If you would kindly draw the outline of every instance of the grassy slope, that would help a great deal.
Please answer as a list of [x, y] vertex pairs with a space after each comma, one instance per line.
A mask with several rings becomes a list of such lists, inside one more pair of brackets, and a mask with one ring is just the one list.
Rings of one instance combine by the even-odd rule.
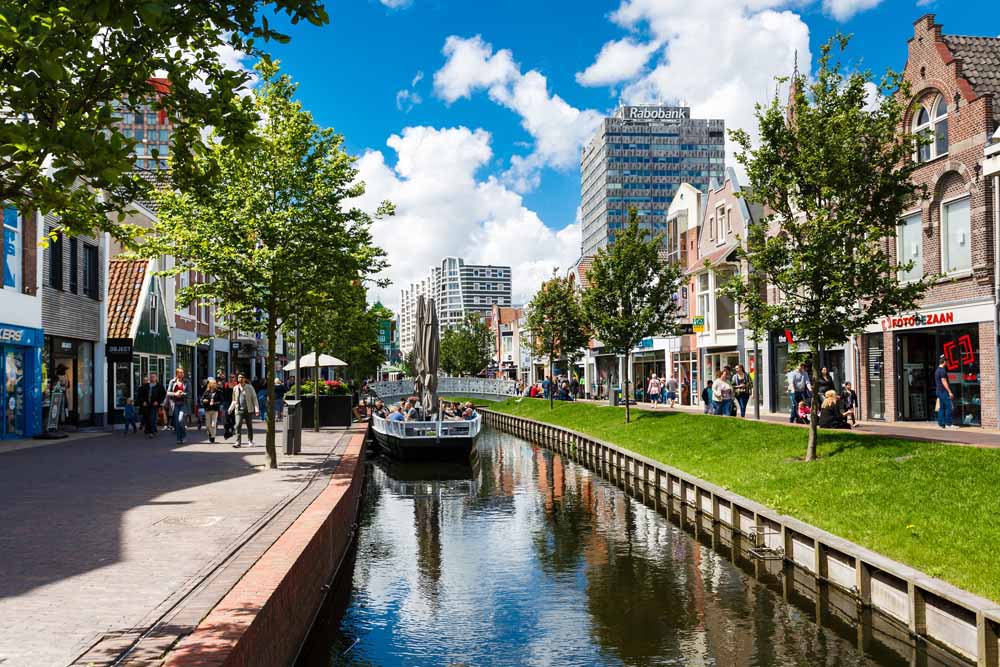
[[820, 460], [809, 464], [798, 460], [805, 452], [807, 431], [780, 425], [686, 413], [633, 411], [633, 424], [624, 425], [624, 409], [557, 402], [553, 411], [541, 400], [507, 401], [489, 406], [494, 409], [571, 428], [654, 458], [988, 598], [1000, 602], [1000, 498], [1000, 451], [875, 437], [848, 432], [821, 432]]

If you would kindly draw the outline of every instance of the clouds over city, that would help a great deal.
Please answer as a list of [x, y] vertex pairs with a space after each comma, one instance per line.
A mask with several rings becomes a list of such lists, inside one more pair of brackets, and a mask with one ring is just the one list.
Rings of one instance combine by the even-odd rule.
[[462, 256], [467, 262], [512, 265], [514, 303], [528, 300], [539, 282], [550, 274], [555, 265], [564, 270], [579, 255], [580, 227], [574, 224], [557, 231], [546, 226], [534, 212], [525, 207], [521, 196], [494, 176], [480, 177], [478, 172], [492, 160], [491, 135], [483, 129], [471, 130], [465, 127], [436, 128], [408, 127], [388, 139], [387, 146], [395, 155], [395, 164], [380, 150], [367, 151], [358, 161], [359, 176], [369, 188], [359, 204], [367, 210], [375, 210], [379, 200], [388, 199], [396, 204], [398, 215], [375, 223], [374, 233], [388, 253], [391, 267], [388, 273], [394, 284], [385, 290], [371, 290], [370, 299], [380, 299], [392, 308], [399, 304], [399, 290], [412, 281], [425, 277], [429, 268], [448, 255]]

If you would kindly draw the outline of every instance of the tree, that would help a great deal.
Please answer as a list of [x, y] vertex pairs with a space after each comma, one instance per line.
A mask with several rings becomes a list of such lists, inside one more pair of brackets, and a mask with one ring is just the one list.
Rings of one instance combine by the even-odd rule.
[[460, 326], [445, 331], [441, 339], [440, 360], [441, 369], [450, 374], [478, 375], [490, 364], [495, 343], [494, 333], [486, 324], [478, 313], [473, 312], [467, 315]]
[[[580, 352], [589, 342], [589, 335], [579, 297], [570, 279], [557, 276], [554, 271], [552, 278], [544, 282], [529, 304], [526, 325], [531, 341], [532, 352], [536, 356], [547, 356], [550, 380], [553, 374], [553, 364], [556, 359], [572, 360], [579, 356]], [[550, 409], [553, 409], [554, 391], [550, 390]]]
[[[203, 186], [194, 191], [165, 191], [159, 194], [159, 222], [142, 240], [139, 252], [148, 257], [173, 256], [176, 264], [167, 274], [191, 270], [214, 276], [211, 280], [179, 290], [178, 300], [182, 305], [193, 301], [213, 303], [229, 326], [240, 331], [264, 331], [268, 345], [266, 372], [269, 405], [273, 403], [273, 375], [277, 330], [301, 313], [333, 301], [347, 289], [384, 268], [384, 252], [371, 244], [372, 215], [344, 203], [362, 195], [366, 186], [358, 180], [353, 158], [343, 151], [343, 138], [328, 129], [320, 129], [293, 98], [296, 88], [287, 76], [279, 75], [276, 65], [262, 61], [258, 66], [264, 81], [254, 100], [255, 111], [265, 120], [254, 129], [254, 141], [243, 144], [214, 143], [195, 165], [204, 176]], [[276, 467], [273, 408], [268, 410], [267, 449], [270, 467]], [[392, 214], [392, 206], [385, 201], [375, 215]]]
[[628, 380], [631, 351], [643, 338], [672, 333], [675, 325], [681, 269], [678, 265], [666, 262], [661, 256], [662, 235], [650, 235], [639, 227], [637, 212], [634, 208], [630, 210], [628, 223], [611, 246], [599, 250], [587, 275], [589, 284], [582, 297], [584, 310], [597, 338], [610, 350], [625, 357], [627, 367], [623, 380], [623, 391], [626, 401], [626, 423], [630, 422]]
[[416, 348], [414, 347], [409, 350], [403, 357], [401, 361], [400, 366], [404, 376], [412, 378], [415, 377], [416, 371]]
[[[927, 288], [925, 280], [902, 284], [896, 271], [910, 267], [894, 265], [890, 250], [903, 214], [923, 191], [911, 178], [916, 165], [911, 155], [919, 139], [902, 130], [908, 89], [900, 76], [890, 71], [879, 83], [880, 96], [872, 101], [866, 88], [871, 74], [864, 72], [842, 73], [840, 64], [830, 61], [833, 48], [845, 51], [849, 39], [839, 36], [822, 47], [818, 73], [811, 85], [798, 73], [791, 80], [790, 108], [784, 109], [777, 98], [755, 110], [760, 130], [760, 147], [754, 148], [749, 134], [741, 129], [730, 134], [740, 149], [736, 159], [746, 168], [750, 184], [748, 199], [764, 205], [768, 215], [750, 229], [743, 255], [758, 275], [776, 288], [781, 298], [770, 304], [751, 281], [736, 279], [729, 291], [768, 330], [789, 329], [806, 344], [814, 361], [832, 346], [844, 343], [881, 317], [911, 309]], [[806, 461], [816, 458], [820, 398], [814, 391]]]
[[[246, 72], [226, 64], [219, 52], [232, 49], [250, 56], [265, 57], [260, 45], [269, 40], [285, 42], [288, 38], [271, 27], [263, 11], [269, 6], [290, 16], [292, 23], [324, 24], [329, 20], [320, 0], [241, 0], [171, 3], [160, 0], [112, 0], [56, 3], [49, 0], [19, 0], [0, 4], [0, 108], [5, 109], [0, 124], [0, 199], [25, 209], [58, 213], [72, 233], [104, 228], [122, 238], [129, 236], [125, 228], [110, 224], [106, 212], [119, 211], [150, 186], [132, 171], [134, 142], [116, 127], [119, 115], [147, 102], [173, 122], [172, 169], [181, 181], [194, 182], [187, 168], [191, 157], [205, 148], [200, 136], [203, 126], [214, 126], [227, 141], [246, 137], [255, 120], [250, 100], [238, 97], [250, 78]], [[152, 77], [165, 77], [170, 83], [168, 92], [151, 84]]]

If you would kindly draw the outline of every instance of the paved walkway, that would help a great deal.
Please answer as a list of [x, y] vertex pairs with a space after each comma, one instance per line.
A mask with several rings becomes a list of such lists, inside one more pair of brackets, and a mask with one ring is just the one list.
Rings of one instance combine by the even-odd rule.
[[145, 664], [137, 658], [152, 658], [194, 625], [322, 489], [350, 432], [330, 429], [318, 434], [305, 432], [302, 456], [280, 458], [279, 470], [267, 470], [263, 447], [235, 449], [224, 443], [208, 444], [202, 433], [189, 431], [189, 444], [177, 448], [169, 431], [151, 441], [139, 436], [101, 435], [0, 454], [0, 666], [109, 665], [128, 652], [121, 664]]
[[[945, 430], [941, 429], [933, 422], [883, 422], [868, 421], [859, 423], [855, 428], [857, 432], [883, 436], [937, 442], [948, 444], [972, 446], [987, 448], [1000, 448], [1000, 431], [975, 427], [967, 427]], [[677, 406], [670, 408], [662, 406], [653, 409], [649, 403], [632, 404], [632, 409], [664, 411], [672, 410], [699, 414], [704, 411], [701, 406]], [[781, 413], [769, 413], [762, 410], [760, 416], [762, 421], [779, 423], [798, 428], [808, 428], [808, 425], [796, 425], [788, 424], [788, 415]], [[608, 406], [606, 399], [601, 401], [582, 399], [579, 402]], [[752, 418], [753, 404], [747, 406], [747, 419]]]

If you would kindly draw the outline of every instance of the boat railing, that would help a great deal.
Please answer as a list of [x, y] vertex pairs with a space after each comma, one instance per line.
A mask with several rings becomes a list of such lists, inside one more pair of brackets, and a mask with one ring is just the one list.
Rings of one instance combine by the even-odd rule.
[[372, 426], [377, 432], [396, 437], [403, 438], [467, 438], [477, 436], [480, 431], [482, 423], [482, 417], [477, 413], [472, 420], [412, 421], [397, 421], [385, 419], [376, 415], [372, 417]]

